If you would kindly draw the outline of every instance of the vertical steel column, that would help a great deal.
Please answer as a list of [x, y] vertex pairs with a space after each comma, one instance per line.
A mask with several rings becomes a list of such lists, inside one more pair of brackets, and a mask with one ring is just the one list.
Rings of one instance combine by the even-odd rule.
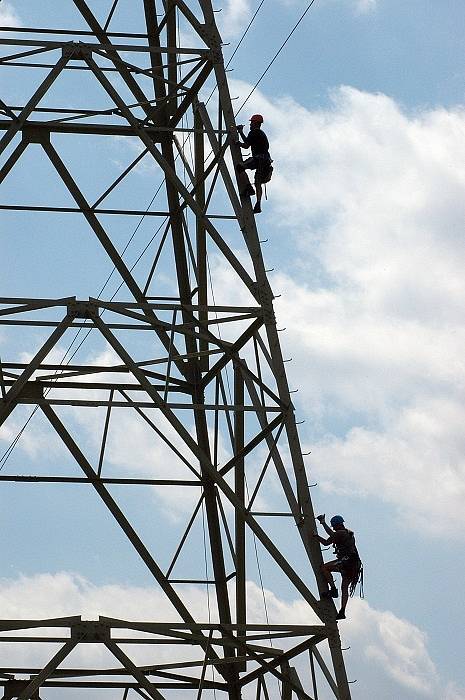
[[[206, 230], [203, 216], [196, 214], [196, 238], [198, 301], [200, 308], [198, 312], [199, 321], [203, 323], [208, 322], [208, 313], [206, 307], [208, 303], [207, 253], [206, 240]], [[205, 206], [205, 195], [206, 191], [204, 179], [204, 172], [205, 152], [203, 122], [198, 107], [194, 112], [194, 142], [195, 164], [195, 199], [203, 213]], [[202, 372], [207, 372], [209, 368], [209, 359], [207, 354], [200, 356], [200, 368]], [[208, 342], [200, 338], [199, 345], [200, 353], [208, 353]]]
[[[235, 545], [236, 567], [236, 621], [238, 625], [245, 625], [247, 620], [246, 593], [246, 554], [245, 523], [236, 510], [235, 517]], [[234, 455], [239, 454], [244, 447], [244, 436], [245, 430], [244, 411], [237, 410], [234, 414]], [[235, 495], [245, 507], [245, 462], [243, 457], [237, 461], [234, 472], [235, 484]], [[234, 372], [234, 403], [238, 406], [244, 406], [244, 382], [240, 367], [236, 366]], [[237, 635], [241, 641], [245, 641], [245, 631], [238, 631]], [[245, 671], [247, 667], [246, 661], [238, 670]]]
[[[177, 53], [168, 53], [167, 58], [167, 64], [168, 92], [170, 96], [168, 103], [168, 113], [171, 118], [176, 112], [178, 102], [177, 91], [172, 89], [178, 82]], [[164, 0], [165, 9], [167, 20], [167, 47], [178, 47], [178, 39], [176, 11], [176, 4], [175, 0]]]

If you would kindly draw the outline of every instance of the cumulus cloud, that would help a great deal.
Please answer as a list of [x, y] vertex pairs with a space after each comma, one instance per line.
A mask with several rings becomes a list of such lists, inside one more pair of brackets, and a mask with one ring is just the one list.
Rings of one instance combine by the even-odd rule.
[[226, 0], [222, 11], [219, 17], [217, 17], [221, 34], [225, 37], [232, 37], [236, 35], [244, 29], [251, 16], [251, 5], [249, 0]]
[[378, 0], [356, 0], [355, 7], [358, 12], [363, 14], [375, 10], [378, 4]]
[[351, 625], [348, 631], [362, 649], [367, 663], [371, 662], [380, 670], [406, 689], [414, 691], [428, 697], [437, 697], [440, 686], [439, 674], [427, 650], [427, 638], [424, 632], [411, 623], [396, 616], [391, 611], [380, 611], [370, 607], [366, 601], [356, 599], [351, 607]]
[[465, 693], [464, 689], [459, 688], [455, 683], [449, 683], [446, 687], [444, 696], [443, 700], [465, 700]]
[[[255, 11], [258, 5], [258, 2], [254, 4], [247, 0], [225, 0], [222, 12], [217, 15], [217, 20], [221, 34], [225, 38], [230, 38], [235, 37], [245, 29], [252, 16], [252, 10]], [[378, 0], [342, 0], [358, 14], [363, 15], [374, 11], [378, 6]], [[285, 6], [294, 8], [294, 13], [299, 8], [305, 7], [308, 3], [301, 0], [279, 0], [280, 4]], [[298, 14], [295, 14], [294, 20], [298, 18]]]
[[442, 399], [432, 400], [428, 402], [411, 405], [395, 414], [392, 420], [386, 420], [384, 430], [377, 431], [362, 427], [352, 427], [343, 439], [330, 436], [315, 444], [312, 449], [314, 465], [321, 486], [325, 490], [338, 493], [357, 494], [381, 499], [397, 507], [409, 525], [438, 536], [446, 534], [463, 525], [463, 503], [465, 495], [465, 475], [464, 442], [462, 426], [465, 415], [462, 405]]
[[6, 0], [0, 0], [0, 24], [4, 26], [21, 26], [21, 22], [19, 17], [16, 11], [11, 3]]
[[[383, 690], [394, 692], [396, 696], [406, 698], [419, 696], [459, 700], [463, 697], [459, 688], [450, 683], [441, 696], [441, 679], [428, 651], [427, 638], [423, 631], [408, 621], [395, 616], [392, 612], [376, 610], [365, 601], [354, 599], [350, 605], [350, 623], [342, 634], [359, 650], [357, 671], [362, 671], [365, 697], [383, 697]], [[84, 619], [95, 619], [100, 615], [120, 618], [122, 609], [126, 620], [177, 621], [177, 616], [161, 592], [154, 588], [107, 585], [96, 586], [86, 579], [70, 573], [61, 572], [54, 574], [39, 574], [34, 576], [0, 580], [0, 595], [3, 619], [33, 619], [39, 616], [43, 619], [81, 614]], [[300, 601], [284, 601], [270, 591], [264, 590], [270, 623], [309, 624], [314, 622], [309, 606]], [[193, 585], [184, 589], [184, 598], [195, 619], [206, 622], [206, 592]], [[265, 621], [262, 591], [254, 582], [248, 582], [249, 621], [259, 624]], [[28, 664], [38, 661], [37, 644], [35, 649], [26, 649], [17, 644], [8, 646], [8, 663]], [[157, 662], [164, 660], [164, 654], [170, 654], [171, 661], [179, 657], [177, 650], [164, 651], [157, 647]], [[102, 660], [104, 651], [92, 646], [92, 665]], [[136, 649], [133, 656], [141, 663], [149, 661], [140, 649]], [[85, 662], [86, 646], [79, 649], [80, 660]]]
[[[465, 296], [463, 226], [465, 211], [465, 112], [461, 109], [423, 109], [409, 114], [390, 97], [342, 87], [332, 92], [329, 107], [311, 111], [285, 97], [272, 101], [260, 94], [254, 95], [251, 109], [265, 113], [276, 169], [269, 190], [274, 219], [280, 231], [292, 237], [295, 249], [273, 280], [274, 290], [283, 294], [276, 304], [280, 324], [288, 328], [282, 340], [295, 362], [287, 366], [294, 385], [300, 385], [300, 403], [311, 419], [312, 457], [325, 488], [379, 497], [398, 506], [404, 515], [411, 511], [419, 528], [440, 512], [446, 528], [463, 524], [462, 502], [465, 489], [465, 465], [462, 436], [465, 369], [463, 358]], [[249, 86], [237, 83], [235, 92], [247, 94]], [[287, 126], [290, 112], [293, 116], [292, 129]]]

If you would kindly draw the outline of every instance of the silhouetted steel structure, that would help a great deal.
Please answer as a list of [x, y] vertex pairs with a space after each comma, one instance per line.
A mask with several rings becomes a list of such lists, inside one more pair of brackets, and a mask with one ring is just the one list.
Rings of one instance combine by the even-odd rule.
[[[56, 28], [3, 28], [0, 36], [2, 85], [10, 85], [1, 96], [0, 179], [4, 187], [27, 154], [52, 165], [69, 200], [64, 207], [52, 197], [39, 205], [30, 202], [27, 187], [16, 190], [17, 201], [0, 203], [5, 216], [26, 216], [28, 231], [40, 231], [40, 243], [31, 237], [31, 254], [60, 268], [60, 283], [49, 278], [45, 298], [29, 298], [30, 279], [23, 279], [25, 296], [1, 297], [0, 323], [32, 357], [1, 358], [1, 424], [21, 405], [29, 404], [45, 416], [81, 471], [73, 475], [0, 473], [2, 482], [88, 484], [97, 494], [144, 563], [175, 614], [160, 620], [130, 621], [102, 618], [97, 622], [67, 618], [24, 620], [0, 621], [0, 681], [6, 698], [45, 698], [49, 688], [90, 690], [106, 689], [147, 698], [213, 696], [272, 698], [350, 698], [333, 603], [319, 600], [321, 552], [316, 539], [311, 498], [273, 310], [273, 294], [267, 279], [250, 198], [242, 197], [234, 168], [241, 156], [218, 30], [210, 0], [68, 1], [57, 3]], [[168, 567], [162, 564], [155, 547], [147, 545], [110, 490], [114, 485], [137, 485], [195, 492], [197, 497]], [[171, 453], [173, 475], [152, 476], [111, 475], [105, 462], [114, 414], [123, 410], [153, 431], [153, 439]], [[49, 218], [58, 221], [62, 236], [79, 216], [79, 231], [111, 260], [121, 289], [110, 298], [87, 283], [87, 294], [75, 294], [66, 284], [66, 265], [73, 283], [75, 249], [53, 264], [57, 244], [47, 244]], [[254, 579], [251, 542], [259, 543], [261, 555], [278, 574], [281, 588], [313, 610], [315, 624], [264, 624], [251, 617], [247, 581]], [[128, 220], [161, 224], [147, 246], [142, 267], [129, 266], [121, 251], [121, 226]], [[86, 434], [70, 430], [63, 407], [72, 406], [76, 412], [98, 407], [104, 416], [97, 463], [86, 457]], [[78, 364], [71, 351], [65, 361], [56, 359], [56, 347], [83, 340], [91, 331], [105, 340], [115, 361]], [[7, 652], [18, 644], [47, 644], [47, 662], [40, 668], [9, 664]], [[83, 644], [103, 645], [112, 656], [105, 666], [74, 666], [69, 655]], [[185, 584], [207, 587], [213, 604], [211, 618], [197, 619], [183, 592]], [[117, 174], [101, 143], [118, 136], [135, 149], [130, 163]], [[162, 181], [149, 207], [134, 205], [138, 188], [132, 179], [143, 163], [150, 182]], [[202, 574], [203, 558], [188, 539], [203, 511], [205, 515], [206, 551], [213, 572], [209, 579]], [[199, 558], [198, 575], [187, 577], [178, 564], [187, 550], [193, 568]], [[76, 30], [59, 25], [64, 12], [75, 17]], [[31, 329], [39, 329], [45, 341], [33, 349]], [[94, 141], [79, 163], [76, 155], [86, 139]], [[279, 511], [269, 506], [270, 483], [279, 502]], [[137, 662], [130, 649], [144, 650], [148, 663]], [[98, 198], [88, 196], [91, 180], [100, 191]], [[120, 22], [130, 13], [132, 32]], [[292, 558], [298, 544], [301, 552], [297, 562]], [[4, 257], [2, 265], [19, 264]]]

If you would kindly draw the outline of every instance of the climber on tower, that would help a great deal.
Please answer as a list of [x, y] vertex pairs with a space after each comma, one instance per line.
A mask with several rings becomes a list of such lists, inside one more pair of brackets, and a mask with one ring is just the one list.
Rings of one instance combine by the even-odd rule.
[[[263, 122], [263, 116], [259, 114], [254, 114], [250, 120], [250, 131], [246, 137], [243, 132], [244, 126], [239, 124], [237, 127], [241, 140], [237, 142], [240, 147], [246, 149], [251, 149], [251, 156], [242, 163], [237, 165], [238, 172], [243, 172], [246, 170], [255, 170], [255, 176], [254, 181], [257, 200], [253, 210], [256, 213], [261, 213], [262, 185], [270, 181], [273, 170], [271, 157], [269, 151], [269, 143], [266, 134], [262, 131], [261, 126]], [[243, 193], [244, 195], [253, 194], [253, 189], [249, 182]]]
[[338, 592], [333, 577], [333, 572], [339, 572], [342, 578], [341, 587], [341, 608], [335, 619], [345, 619], [345, 612], [350, 589], [350, 596], [353, 596], [358, 582], [363, 582], [363, 567], [356, 547], [354, 533], [345, 527], [342, 515], [334, 515], [330, 521], [331, 527], [327, 525], [324, 514], [316, 517], [329, 537], [323, 538], [317, 534], [313, 535], [324, 545], [333, 544], [336, 559], [323, 564], [321, 569], [330, 589], [321, 594], [323, 598], [338, 598]]

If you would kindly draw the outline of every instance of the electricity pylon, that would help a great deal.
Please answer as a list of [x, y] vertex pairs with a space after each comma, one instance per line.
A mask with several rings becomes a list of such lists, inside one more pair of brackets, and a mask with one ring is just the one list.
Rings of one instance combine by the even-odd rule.
[[[41, 668], [1, 664], [0, 679], [5, 698], [44, 698], [50, 689], [116, 689], [150, 698], [216, 696], [270, 698], [350, 698], [333, 602], [320, 599], [322, 551], [314, 537], [314, 514], [273, 309], [273, 294], [268, 281], [250, 200], [235, 167], [241, 159], [219, 34], [210, 0], [97, 0], [69, 0], [57, 4], [54, 27], [3, 28], [0, 38], [3, 93], [1, 97], [0, 182], [9, 202], [1, 204], [6, 223], [2, 236], [28, 235], [28, 242], [14, 260], [3, 256], [3, 267], [17, 272], [11, 276], [25, 291], [0, 297], [2, 322], [11, 340], [2, 357], [0, 420], [5, 425], [28, 404], [36, 417], [58, 436], [72, 466], [67, 474], [25, 473], [8, 467], [0, 475], [3, 482], [87, 486], [93, 489], [151, 575], [154, 586], [167, 601], [158, 619], [132, 621], [102, 617], [95, 622], [74, 617], [30, 620], [1, 620], [0, 643], [47, 644], [52, 650]], [[160, 541], [146, 541], [111, 489], [152, 486], [160, 492], [197, 494], [182, 505], [186, 518], [168, 559]], [[151, 475], [134, 476], [135, 464], [125, 473], [112, 471], [111, 442], [132, 444], [118, 416], [130, 415], [128, 426], [145, 426], [165, 464], [154, 463]], [[251, 604], [258, 568], [265, 573], [264, 601], [269, 587], [296, 604], [304, 619], [259, 619]], [[134, 264], [128, 262], [121, 232], [135, 219], [144, 248]], [[110, 296], [107, 282], [99, 293], [92, 272], [95, 260], [111, 263], [118, 290]], [[87, 667], [77, 652], [82, 644], [104, 646], [113, 661]], [[83, 342], [104, 345], [109, 358], [77, 363]], [[192, 602], [192, 586], [208, 594], [209, 613], [200, 618]], [[158, 529], [162, 525], [171, 546], [176, 527], [160, 509], [153, 516]], [[100, 418], [89, 433], [75, 416], [94, 410]], [[53, 186], [39, 174], [45, 163], [54, 176]], [[154, 194], [149, 206], [139, 204], [148, 186]], [[36, 185], [42, 200], [38, 205], [29, 198]], [[89, 456], [97, 434], [97, 458]]]

